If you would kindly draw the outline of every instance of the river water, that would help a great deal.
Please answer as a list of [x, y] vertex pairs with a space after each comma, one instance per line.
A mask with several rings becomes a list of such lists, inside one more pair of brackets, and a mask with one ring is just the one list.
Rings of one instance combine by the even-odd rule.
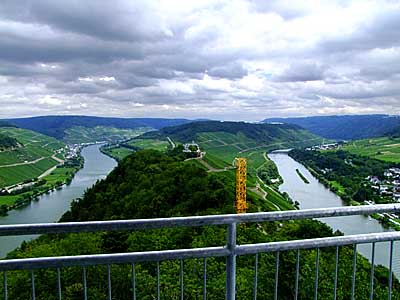
[[[84, 168], [78, 171], [75, 176], [70, 185], [65, 186], [61, 189], [41, 196], [38, 201], [32, 201], [29, 205], [19, 209], [10, 211], [6, 217], [0, 217], [0, 225], [39, 223], [57, 222], [63, 214], [70, 208], [70, 203], [75, 199], [81, 197], [86, 189], [90, 187], [99, 179], [103, 179], [116, 165], [115, 160], [103, 154], [99, 151], [100, 145], [93, 145], [84, 148], [81, 153], [85, 160]], [[9, 252], [20, 245], [23, 240], [28, 240], [34, 238], [34, 236], [12, 236], [8, 237], [0, 237], [0, 257], [4, 257]]]
[[[284, 181], [280, 188], [281, 192], [287, 192], [294, 201], [299, 201], [301, 209], [333, 207], [343, 206], [344, 204], [338, 196], [323, 185], [301, 164], [294, 160], [285, 153], [272, 153], [267, 156], [277, 165], [278, 170]], [[384, 228], [377, 220], [369, 218], [365, 216], [345, 216], [347, 217], [321, 218], [320, 220], [327, 224], [335, 230], [339, 230], [346, 235], [369, 233], [376, 233], [390, 231], [392, 230]], [[375, 263], [380, 265], [389, 266], [389, 242], [376, 243], [375, 258]], [[400, 243], [394, 242], [393, 265], [393, 273], [400, 279]], [[371, 244], [357, 245], [358, 251], [370, 260], [371, 254]], [[305, 184], [295, 171], [299, 169], [302, 174], [309, 180], [310, 184]]]

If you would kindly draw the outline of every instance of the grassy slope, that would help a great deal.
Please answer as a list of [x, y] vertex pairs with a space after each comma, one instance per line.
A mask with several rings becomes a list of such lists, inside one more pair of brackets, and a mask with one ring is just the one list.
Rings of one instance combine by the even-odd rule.
[[269, 162], [267, 157], [265, 157], [265, 153], [275, 149], [292, 147], [298, 144], [302, 144], [301, 140], [308, 140], [310, 136], [308, 133], [300, 130], [295, 132], [299, 141], [291, 144], [285, 140], [286, 133], [281, 140], [276, 138], [264, 143], [256, 142], [241, 133], [234, 134], [223, 132], [203, 132], [198, 134], [196, 140], [199, 144], [202, 150], [206, 152], [204, 160], [213, 167], [220, 169], [231, 166], [236, 157], [243, 157], [247, 158], [247, 164], [248, 174], [247, 183], [249, 188], [255, 188], [259, 184], [267, 193], [266, 199], [275, 210], [274, 204], [283, 210], [292, 208], [292, 206], [277, 192], [272, 188], [263, 184], [257, 176], [257, 171], [263, 167], [267, 167]]
[[160, 140], [156, 139], [152, 140], [146, 139], [135, 139], [131, 141], [128, 144], [132, 146], [137, 147], [141, 149], [151, 149], [161, 151], [166, 151], [170, 145], [168, 141], [164, 140]]
[[84, 143], [89, 143], [99, 141], [104, 141], [111, 142], [120, 140], [124, 140], [135, 137], [146, 132], [151, 129], [144, 127], [132, 129], [120, 129], [112, 127], [98, 126], [91, 128], [84, 127], [80, 126], [75, 126], [65, 130], [64, 140], [69, 143], [73, 144]]
[[[170, 143], [166, 140], [160, 139], [142, 139], [134, 139], [126, 143], [129, 146], [135, 147], [139, 149], [151, 149], [160, 151], [165, 152], [170, 147]], [[102, 148], [102, 152], [114, 158], [119, 161], [126, 157], [134, 151], [133, 149], [122, 146], [115, 147], [117, 146], [105, 147]]]
[[34, 164], [16, 166], [0, 168], [0, 187], [12, 185], [23, 181], [37, 177], [52, 167], [59, 163], [51, 158], [55, 151], [64, 147], [64, 143], [60, 142], [53, 138], [28, 130], [16, 128], [0, 128], [0, 133], [6, 134], [17, 139], [23, 146], [13, 150], [0, 152], [0, 166], [8, 165], [18, 163], [23, 163], [26, 161], [33, 161], [42, 158], [43, 159]]
[[[288, 146], [288, 144], [284, 142], [275, 141], [269, 144], [266, 143], [262, 144], [257, 143], [253, 140], [248, 138], [239, 132], [237, 135], [223, 132], [207, 132], [198, 134], [198, 138], [197, 140], [202, 150], [206, 152], [204, 160], [213, 167], [220, 169], [231, 166], [235, 157], [246, 157], [248, 173], [247, 182], [249, 188], [255, 188], [258, 182], [267, 193], [266, 200], [270, 209], [276, 210], [276, 205], [283, 210], [294, 208], [281, 195], [272, 188], [265, 185], [257, 178], [257, 170], [264, 166], [267, 166], [269, 162], [264, 154], [280, 145], [283, 148]], [[232, 169], [232, 173], [234, 177], [234, 173]]]
[[46, 158], [34, 164], [23, 165], [11, 167], [4, 168], [0, 168], [0, 187], [8, 186], [31, 179], [37, 177], [42, 174], [49, 169], [58, 164], [59, 163], [51, 158]]
[[114, 148], [102, 148], [101, 152], [102, 151], [105, 154], [110, 156], [118, 161], [122, 160], [124, 158], [132, 153], [133, 151], [134, 150], [123, 147], [118, 147]]
[[65, 146], [63, 143], [53, 138], [28, 130], [16, 128], [0, 128], [0, 133], [5, 134], [17, 139], [23, 146], [15, 150], [10, 151], [6, 151], [0, 152], [0, 165], [5, 165], [17, 163], [21, 163], [25, 161], [31, 161], [37, 159], [41, 157], [48, 157], [53, 155], [54, 151], [61, 148]]
[[343, 147], [343, 149], [352, 153], [367, 156], [385, 161], [394, 162], [400, 162], [400, 138], [394, 138], [392, 139], [388, 137], [383, 137], [379, 138], [369, 139], [360, 140], [352, 142], [347, 145]]

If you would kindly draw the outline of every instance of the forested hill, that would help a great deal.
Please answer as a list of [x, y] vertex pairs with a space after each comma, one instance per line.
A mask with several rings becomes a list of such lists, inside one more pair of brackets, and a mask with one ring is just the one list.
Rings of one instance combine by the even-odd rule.
[[16, 126], [11, 124], [8, 122], [0, 120], [0, 128], [3, 127], [16, 127]]
[[187, 215], [204, 214], [208, 209], [212, 209], [216, 212], [233, 213], [234, 188], [220, 180], [215, 176], [210, 176], [203, 170], [191, 164], [184, 164], [173, 157], [154, 150], [143, 150], [135, 153], [127, 157], [102, 181], [86, 192], [83, 199], [72, 204], [71, 212], [64, 214], [63, 221], [76, 221], [93, 220], [165, 217], [180, 215]]
[[191, 141], [196, 139], [200, 133], [209, 132], [223, 132], [233, 134], [242, 134], [248, 138], [260, 143], [269, 142], [276, 140], [295, 141], [302, 139], [313, 139], [317, 137], [298, 126], [290, 124], [265, 124], [257, 123], [235, 122], [207, 121], [202, 121], [170, 127], [166, 127], [157, 132], [150, 132], [145, 134], [144, 137], [154, 137], [158, 135], [168, 136], [178, 141], [185, 142]]
[[306, 129], [315, 134], [330, 139], [347, 140], [359, 139], [382, 136], [387, 134], [400, 127], [400, 116], [378, 115], [346, 115], [342, 116], [321, 116], [292, 118], [272, 118], [264, 120], [264, 122], [278, 122], [298, 125]]
[[[125, 158], [109, 176], [88, 190], [82, 199], [73, 202], [71, 210], [63, 216], [62, 221], [77, 221], [134, 218], [144, 218], [227, 213], [234, 212], [234, 180], [219, 173], [209, 174], [190, 161], [182, 162], [174, 156], [151, 150], [137, 152]], [[7, 257], [13, 258], [104, 253], [116, 253], [184, 248], [220, 246], [226, 243], [226, 226], [208, 226], [207, 227], [152, 230], [132, 232], [90, 233], [43, 236], [32, 242], [25, 243]], [[238, 243], [243, 244], [330, 236], [334, 234], [329, 227], [315, 220], [276, 222], [238, 226]], [[296, 252], [281, 252], [280, 257], [278, 300], [293, 299], [296, 263]], [[155, 299], [157, 295], [156, 284], [157, 280], [156, 263], [136, 263], [136, 299]], [[274, 295], [274, 285], [276, 257], [274, 253], [266, 253], [259, 256], [258, 270], [260, 278], [258, 285], [258, 299], [272, 299]], [[224, 258], [208, 258], [207, 263], [207, 281], [207, 299], [224, 299], [224, 292], [226, 268]], [[203, 269], [203, 260], [189, 259], [184, 261], [184, 299], [197, 299], [202, 295]], [[161, 261], [159, 267], [161, 280], [160, 291], [163, 299], [177, 299], [180, 289], [179, 279], [180, 261]], [[335, 249], [324, 249], [320, 251], [319, 278], [319, 299], [332, 299]], [[253, 291], [254, 265], [254, 255], [237, 257], [237, 299], [251, 299]], [[301, 251], [299, 291], [299, 299], [309, 299], [314, 290], [315, 262], [316, 250]], [[131, 279], [132, 270], [130, 265], [111, 265], [113, 300], [132, 298]], [[340, 247], [338, 291], [342, 299], [350, 299], [353, 247]], [[62, 299], [83, 299], [82, 268], [77, 268], [62, 269]], [[88, 267], [87, 286], [89, 299], [107, 299], [107, 274], [105, 266]], [[8, 298], [15, 300], [30, 298], [30, 272], [11, 272], [7, 274]], [[35, 273], [36, 299], [54, 299], [57, 283], [57, 271], [49, 269]], [[369, 295], [369, 275], [372, 268], [366, 259], [358, 255], [355, 291], [358, 299], [367, 299]], [[375, 273], [374, 299], [387, 299], [387, 269], [376, 267]], [[249, 212], [265, 210], [263, 201], [247, 195], [250, 206]], [[399, 299], [400, 284], [394, 278], [393, 299]]]
[[132, 129], [142, 127], [148, 127], [156, 129], [162, 128], [166, 126], [171, 126], [191, 122], [191, 120], [183, 119], [144, 118], [114, 118], [104, 117], [82, 116], [41, 116], [39, 117], [23, 118], [3, 120], [19, 127], [39, 132], [59, 139], [63, 139], [66, 130], [72, 127], [77, 126], [92, 128], [98, 126], [113, 127], [121, 129]]
[[19, 145], [17, 140], [16, 139], [0, 133], [0, 151], [6, 149], [17, 147]]
[[393, 138], [399, 138], [400, 136], [400, 124], [398, 127], [391, 131], [386, 134], [386, 136]]

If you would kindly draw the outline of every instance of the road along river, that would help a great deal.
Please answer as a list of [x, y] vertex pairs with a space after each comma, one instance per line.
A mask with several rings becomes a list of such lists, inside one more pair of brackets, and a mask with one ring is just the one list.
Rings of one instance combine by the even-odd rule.
[[[75, 199], [81, 197], [86, 189], [90, 187], [99, 179], [105, 178], [108, 173], [116, 166], [115, 160], [105, 155], [99, 151], [100, 145], [93, 145], [84, 148], [81, 153], [85, 160], [84, 167], [77, 172], [70, 185], [66, 186], [59, 190], [40, 196], [38, 201], [32, 201], [28, 206], [15, 210], [9, 211], [7, 216], [0, 218], [0, 225], [39, 223], [57, 222], [63, 214], [70, 208], [70, 203]], [[20, 245], [23, 240], [28, 240], [34, 238], [34, 236], [12, 236], [8, 237], [0, 237], [0, 258], [4, 257], [9, 252]]]
[[[267, 156], [277, 165], [278, 170], [284, 181], [280, 188], [281, 192], [287, 192], [294, 201], [299, 201], [301, 209], [334, 207], [345, 206], [342, 201], [336, 194], [332, 192], [323, 185], [301, 164], [292, 159], [287, 153], [272, 153]], [[377, 220], [364, 216], [347, 216], [345, 217], [325, 218], [319, 219], [323, 222], [329, 225], [334, 230], [339, 230], [346, 235], [392, 231], [392, 229], [385, 229]], [[389, 266], [389, 248], [390, 242], [376, 243], [375, 258], [375, 264], [380, 264], [385, 266]], [[400, 279], [400, 242], [394, 242], [393, 265], [393, 273]], [[371, 244], [357, 245], [358, 251], [370, 260], [371, 256]], [[307, 178], [310, 183], [306, 184], [299, 176], [296, 172], [297, 168]]]

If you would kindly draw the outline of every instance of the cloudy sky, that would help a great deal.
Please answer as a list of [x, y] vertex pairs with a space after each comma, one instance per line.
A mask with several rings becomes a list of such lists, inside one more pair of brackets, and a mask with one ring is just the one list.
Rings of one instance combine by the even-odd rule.
[[77, 114], [130, 117], [172, 117], [259, 120], [266, 117], [339, 114], [400, 113], [400, 1], [362, 1], [222, 0], [153, 0], [100, 0], [96, 1], [72, 0], [65, 1], [45, 0], [0, 0], [0, 118], [55, 114]]

